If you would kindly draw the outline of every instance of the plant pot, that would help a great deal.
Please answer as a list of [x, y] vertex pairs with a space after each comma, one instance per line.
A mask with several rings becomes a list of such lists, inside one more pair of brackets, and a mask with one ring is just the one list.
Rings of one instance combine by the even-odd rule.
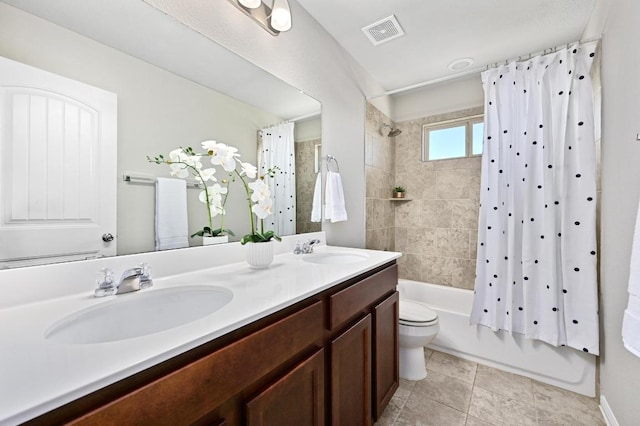
[[273, 251], [273, 241], [267, 241], [269, 242], [253, 243], [246, 243], [246, 259], [251, 269], [263, 269], [268, 267], [273, 261], [274, 254]]
[[405, 196], [405, 192], [394, 192], [393, 194], [393, 198], [404, 198]]
[[210, 245], [220, 244], [229, 242], [228, 241], [228, 236], [226, 235], [222, 235], [224, 236], [209, 237], [203, 236], [202, 238], [202, 242], [203, 246]]

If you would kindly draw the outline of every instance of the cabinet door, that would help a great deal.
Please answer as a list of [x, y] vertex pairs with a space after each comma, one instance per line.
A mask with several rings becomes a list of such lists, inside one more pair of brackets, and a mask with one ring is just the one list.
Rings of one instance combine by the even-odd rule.
[[303, 426], [307, 425], [320, 426], [324, 424], [324, 399], [325, 395], [324, 384], [324, 349], [321, 349], [301, 363], [288, 373], [246, 404], [247, 422], [249, 426], [260, 426], [273, 425], [284, 426], [288, 425], [295, 426]]
[[399, 385], [399, 354], [398, 349], [399, 317], [399, 292], [395, 293], [373, 308], [374, 336], [374, 375], [373, 379], [374, 405], [374, 419], [378, 420]]
[[335, 426], [347, 426], [370, 425], [372, 421], [371, 412], [371, 315], [369, 314], [330, 343], [331, 356], [331, 424]]

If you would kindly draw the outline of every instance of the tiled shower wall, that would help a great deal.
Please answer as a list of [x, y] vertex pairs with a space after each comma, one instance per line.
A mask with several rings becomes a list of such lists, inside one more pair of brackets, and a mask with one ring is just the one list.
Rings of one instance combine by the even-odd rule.
[[478, 212], [479, 205], [481, 157], [421, 162], [422, 125], [440, 122], [483, 113], [481, 108], [477, 108], [397, 123], [404, 132], [396, 138], [396, 184], [407, 187], [407, 197], [414, 199], [397, 206], [395, 213], [395, 249], [404, 253], [399, 262], [402, 277], [436, 284], [472, 289], [474, 284]]
[[[315, 146], [321, 144], [321, 139], [295, 142], [296, 193], [296, 233], [316, 232], [321, 230], [321, 222], [311, 222], [311, 214], [315, 184], [317, 175], [315, 171]], [[318, 149], [318, 159], [321, 159], [321, 148]]]
[[393, 122], [385, 115], [371, 104], [367, 103], [366, 118], [365, 141], [366, 200], [366, 247], [370, 249], [383, 250], [394, 250], [394, 207], [390, 200], [395, 180], [395, 145], [394, 138], [385, 137], [380, 134], [379, 130], [383, 123], [394, 126]]
[[[394, 181], [380, 185], [378, 177], [378, 167], [367, 165], [367, 247], [381, 249], [379, 242], [387, 242], [394, 250], [402, 252], [403, 256], [399, 259], [400, 277], [430, 283], [472, 289], [474, 285], [481, 161], [481, 157], [421, 162], [422, 125], [440, 122], [483, 113], [481, 107], [461, 111], [396, 123], [403, 132], [391, 140], [393, 152], [389, 155], [395, 158]], [[406, 188], [408, 201], [386, 202], [394, 185], [400, 185]], [[367, 138], [371, 126], [381, 113], [370, 106], [375, 111], [367, 114]], [[388, 227], [380, 226], [393, 220], [393, 236], [386, 236]], [[375, 154], [375, 143], [372, 151], [367, 140], [366, 151], [368, 160], [371, 151]]]

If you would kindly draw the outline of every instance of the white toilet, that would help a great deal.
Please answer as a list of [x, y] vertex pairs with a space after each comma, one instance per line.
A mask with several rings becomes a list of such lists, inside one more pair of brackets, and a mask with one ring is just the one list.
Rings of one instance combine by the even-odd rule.
[[414, 381], [426, 378], [427, 374], [424, 355], [424, 347], [433, 340], [439, 331], [438, 317], [436, 312], [419, 302], [401, 298], [399, 302], [399, 372], [401, 378]]

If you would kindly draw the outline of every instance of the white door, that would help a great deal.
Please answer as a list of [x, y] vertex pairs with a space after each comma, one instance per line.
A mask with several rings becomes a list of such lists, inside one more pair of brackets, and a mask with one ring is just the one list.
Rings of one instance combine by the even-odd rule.
[[112, 93], [4, 58], [0, 56], [0, 267], [11, 267], [116, 255], [116, 240], [103, 242], [103, 234], [116, 235], [117, 96]]

